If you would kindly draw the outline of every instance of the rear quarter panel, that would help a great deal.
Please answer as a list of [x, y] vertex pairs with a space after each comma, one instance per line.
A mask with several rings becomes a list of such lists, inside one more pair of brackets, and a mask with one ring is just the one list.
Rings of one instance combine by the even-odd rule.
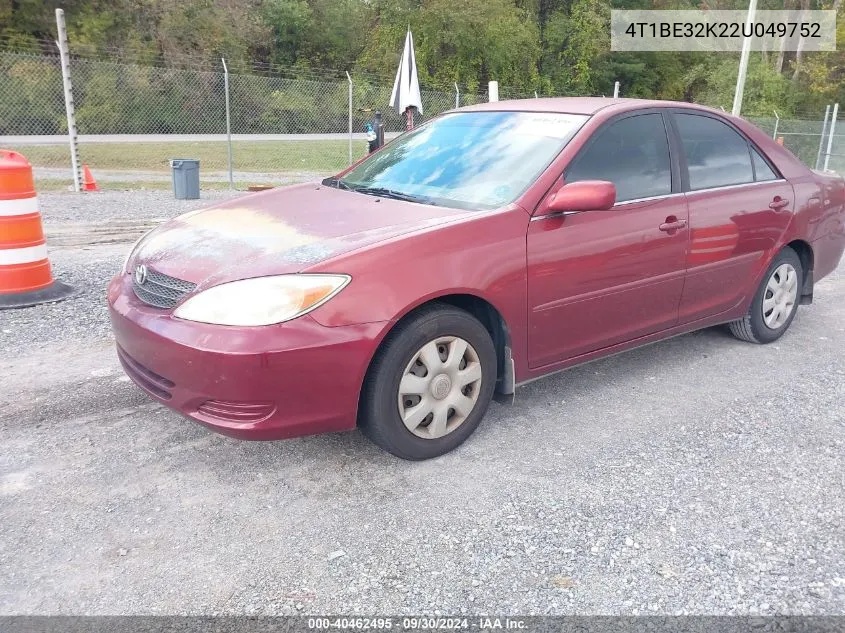
[[761, 276], [765, 271], [771, 258], [788, 243], [797, 240], [807, 241], [813, 251], [814, 269], [814, 279], [818, 280], [829, 274], [837, 267], [845, 249], [845, 183], [840, 175], [815, 172], [804, 165], [788, 150], [771, 139], [757, 127], [743, 120], [733, 119], [760, 149], [764, 151], [781, 173], [792, 185], [795, 196], [792, 219], [769, 255], [766, 264], [760, 271]]
[[845, 249], [845, 182], [840, 175], [811, 172], [810, 174], [793, 182], [796, 198], [803, 202], [803, 207], [795, 216], [789, 232], [791, 239], [803, 239], [810, 243], [814, 257], [814, 279], [818, 280], [828, 275], [837, 267]]

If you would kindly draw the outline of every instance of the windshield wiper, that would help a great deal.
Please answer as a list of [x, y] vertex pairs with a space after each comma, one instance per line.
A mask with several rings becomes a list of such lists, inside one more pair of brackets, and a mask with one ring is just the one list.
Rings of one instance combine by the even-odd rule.
[[400, 192], [385, 188], [360, 186], [350, 187], [352, 191], [380, 197], [393, 199], [436, 206], [438, 206], [428, 198], [421, 196]]
[[352, 188], [343, 181], [344, 180], [334, 177], [328, 177], [321, 181], [322, 185], [333, 187], [340, 189], [350, 190]]

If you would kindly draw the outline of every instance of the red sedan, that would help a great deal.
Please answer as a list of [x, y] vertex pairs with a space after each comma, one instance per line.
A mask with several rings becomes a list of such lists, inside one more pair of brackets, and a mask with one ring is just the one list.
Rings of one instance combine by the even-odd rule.
[[488, 103], [447, 113], [400, 137], [336, 177], [243, 197], [174, 219], [142, 237], [109, 287], [108, 300], [120, 358], [128, 375], [152, 397], [216, 431], [238, 438], [268, 440], [360, 427], [376, 444], [405, 459], [429, 459], [457, 447], [476, 429], [493, 397], [511, 399], [517, 385], [590, 360], [696, 329], [725, 323], [740, 340], [768, 344], [785, 333], [801, 304], [812, 303], [814, 283], [835, 269], [845, 249], [845, 184], [840, 176], [812, 171], [753, 125], [716, 111], [684, 103], [587, 98]]

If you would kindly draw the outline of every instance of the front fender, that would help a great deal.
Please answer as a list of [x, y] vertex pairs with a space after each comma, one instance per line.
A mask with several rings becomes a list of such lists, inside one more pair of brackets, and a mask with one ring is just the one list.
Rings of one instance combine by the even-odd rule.
[[309, 314], [318, 322], [329, 327], [384, 321], [394, 323], [423, 304], [450, 295], [470, 295], [482, 298], [497, 309], [510, 329], [513, 355], [518, 369], [527, 349], [526, 233], [529, 217], [521, 208], [516, 207], [497, 212], [472, 213], [464, 220], [379, 243], [355, 252], [336, 257], [309, 268], [307, 272], [342, 272], [353, 276], [350, 284], [334, 298]]

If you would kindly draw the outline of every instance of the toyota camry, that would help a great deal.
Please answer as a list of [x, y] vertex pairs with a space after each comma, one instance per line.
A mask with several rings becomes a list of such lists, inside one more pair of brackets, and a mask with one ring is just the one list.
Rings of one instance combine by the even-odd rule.
[[477, 429], [492, 398], [511, 400], [517, 386], [568, 367], [693, 330], [724, 324], [740, 340], [765, 345], [785, 334], [801, 304], [811, 304], [816, 282], [836, 268], [845, 248], [845, 184], [840, 176], [811, 170], [753, 125], [718, 111], [684, 103], [598, 98], [562, 98], [489, 103], [448, 112], [402, 135], [343, 172], [320, 182], [269, 190], [192, 212], [159, 226], [139, 240], [107, 291], [119, 359], [130, 378], [153, 398], [213, 430], [236, 438], [266, 440], [359, 428], [378, 445], [403, 459], [431, 459], [457, 447]]

